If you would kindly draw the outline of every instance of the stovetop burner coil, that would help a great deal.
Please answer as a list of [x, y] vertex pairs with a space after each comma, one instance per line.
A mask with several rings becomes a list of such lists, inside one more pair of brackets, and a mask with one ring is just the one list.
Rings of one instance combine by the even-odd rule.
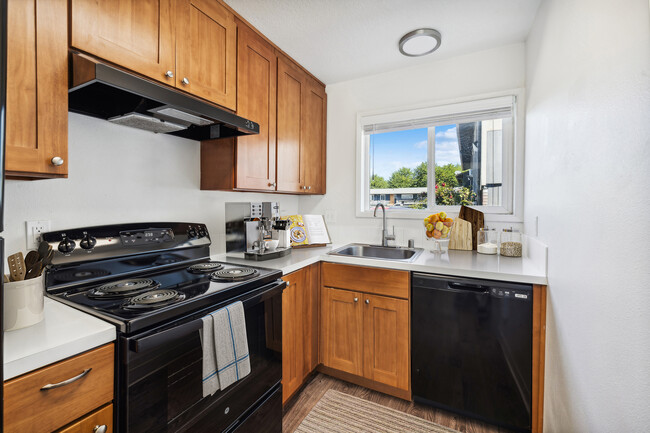
[[160, 283], [152, 279], [144, 278], [139, 279], [127, 279], [105, 284], [89, 291], [88, 293], [88, 297], [98, 299], [104, 299], [128, 297], [146, 290], [157, 289], [160, 285]]
[[219, 270], [211, 274], [211, 279], [218, 281], [243, 281], [251, 278], [258, 274], [257, 270], [251, 268], [241, 267], [234, 267], [236, 268], [231, 268]]
[[146, 292], [129, 299], [123, 308], [129, 309], [152, 308], [160, 307], [183, 300], [185, 298], [185, 294], [179, 292], [171, 289], [162, 289], [158, 290], [154, 290]]
[[223, 268], [223, 264], [216, 262], [203, 262], [196, 264], [192, 265], [187, 268], [187, 271], [197, 274], [208, 273], [215, 271], [221, 270]]

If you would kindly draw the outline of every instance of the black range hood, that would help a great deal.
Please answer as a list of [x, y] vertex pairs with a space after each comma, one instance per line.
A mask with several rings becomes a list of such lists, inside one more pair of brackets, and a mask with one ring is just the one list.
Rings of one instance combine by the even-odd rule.
[[216, 106], [178, 91], [77, 54], [73, 53], [71, 57], [71, 82], [69, 92], [69, 111], [107, 120], [114, 123], [160, 133], [165, 133], [195, 140], [205, 140], [243, 135], [259, 134], [259, 125]]

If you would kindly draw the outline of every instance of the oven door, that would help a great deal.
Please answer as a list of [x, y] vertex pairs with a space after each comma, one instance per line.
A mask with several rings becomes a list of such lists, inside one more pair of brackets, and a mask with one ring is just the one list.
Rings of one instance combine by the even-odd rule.
[[[244, 417], [269, 398], [277, 388], [281, 380], [282, 369], [281, 360], [281, 318], [282, 293], [285, 283], [280, 280], [162, 327], [138, 335], [120, 338], [120, 355], [118, 368], [117, 431], [126, 433], [163, 432], [220, 432], [240, 423]], [[243, 301], [251, 366], [251, 374], [211, 396], [202, 398], [202, 349], [199, 330], [202, 326], [201, 316], [236, 301]], [[281, 409], [275, 416], [275, 423], [281, 426]]]

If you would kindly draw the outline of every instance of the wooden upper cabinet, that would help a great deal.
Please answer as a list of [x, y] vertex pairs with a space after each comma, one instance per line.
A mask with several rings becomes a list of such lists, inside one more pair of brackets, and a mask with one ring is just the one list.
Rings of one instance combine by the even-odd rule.
[[176, 65], [176, 86], [180, 89], [228, 108], [236, 110], [236, 96], [237, 78], [236, 73], [237, 51], [237, 28], [233, 14], [215, 0], [177, 0]]
[[364, 322], [363, 330], [364, 334], [363, 343], [364, 362], [363, 371], [366, 378], [405, 390], [409, 390], [409, 305], [407, 300], [373, 295], [363, 294]]
[[237, 138], [236, 151], [236, 188], [241, 189], [268, 190], [274, 191], [276, 178], [276, 111], [277, 59], [274, 48], [252, 30], [242, 24], [238, 25], [238, 35], [237, 74], [238, 78], [237, 101], [237, 111], [238, 115], [258, 123], [261, 132], [256, 135], [244, 136]]
[[[10, 177], [33, 178], [64, 177], [68, 174], [67, 153], [68, 98], [67, 93], [67, 0], [10, 0], [8, 4], [7, 55], [6, 136], [6, 175]], [[62, 165], [54, 165], [62, 160]]]
[[324, 288], [322, 292], [322, 342], [323, 364], [328, 367], [356, 375], [363, 375], [362, 354], [362, 340], [363, 312], [360, 293], [330, 288]]
[[277, 191], [311, 194], [325, 194], [326, 96], [324, 87], [311, 78], [307, 73], [292, 62], [280, 56], [278, 60], [277, 145]]
[[302, 123], [304, 103], [303, 99], [306, 83], [306, 74], [292, 63], [282, 57], [278, 57], [277, 111], [277, 190], [284, 192], [303, 192], [304, 179], [301, 175], [301, 155]]
[[311, 79], [307, 79], [305, 88], [303, 116], [302, 121], [302, 147], [300, 164], [306, 193], [317, 194], [325, 194], [326, 144], [326, 108], [327, 104], [325, 90], [323, 86]]
[[175, 63], [175, 44], [173, 0], [70, 0], [71, 34], [70, 46], [129, 69], [156, 80], [174, 85]]

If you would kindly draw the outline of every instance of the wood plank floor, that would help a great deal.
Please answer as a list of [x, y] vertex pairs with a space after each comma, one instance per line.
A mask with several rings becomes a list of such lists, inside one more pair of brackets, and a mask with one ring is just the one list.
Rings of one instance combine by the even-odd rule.
[[302, 421], [328, 389], [332, 389], [342, 392], [434, 422], [438, 424], [452, 428], [464, 433], [511, 433], [508, 430], [489, 425], [479, 421], [464, 417], [442, 410], [399, 399], [333, 378], [321, 373], [312, 376], [306, 385], [292, 398], [288, 401], [284, 408], [283, 421], [283, 433], [293, 433]]

